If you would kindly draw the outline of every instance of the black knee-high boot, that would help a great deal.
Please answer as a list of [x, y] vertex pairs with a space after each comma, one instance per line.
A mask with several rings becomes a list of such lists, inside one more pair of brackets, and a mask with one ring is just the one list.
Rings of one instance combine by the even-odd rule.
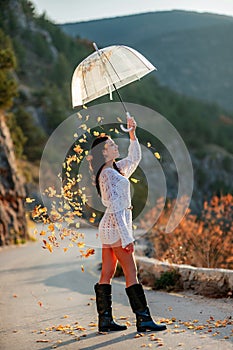
[[97, 283], [94, 287], [94, 288], [96, 295], [96, 302], [98, 314], [99, 315], [98, 320], [98, 328], [100, 332], [115, 331], [120, 331], [128, 329], [125, 325], [121, 325], [115, 322], [114, 321], [112, 315], [112, 302], [111, 285], [109, 284], [99, 284]]
[[164, 324], [156, 324], [153, 320], [150, 314], [143, 288], [141, 284], [135, 284], [125, 289], [126, 293], [129, 299], [130, 304], [133, 311], [136, 315], [136, 321], [137, 331], [140, 332], [144, 332], [148, 330], [155, 331], [162, 331], [166, 329], [166, 325]]

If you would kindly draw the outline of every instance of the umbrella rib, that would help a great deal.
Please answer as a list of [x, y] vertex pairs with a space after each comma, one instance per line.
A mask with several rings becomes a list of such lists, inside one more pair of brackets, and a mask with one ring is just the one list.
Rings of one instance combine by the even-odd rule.
[[83, 79], [84, 87], [86, 94], [86, 96], [88, 96], [88, 92], [85, 80], [85, 77], [83, 69], [83, 65], [81, 66], [82, 68], [82, 75]]

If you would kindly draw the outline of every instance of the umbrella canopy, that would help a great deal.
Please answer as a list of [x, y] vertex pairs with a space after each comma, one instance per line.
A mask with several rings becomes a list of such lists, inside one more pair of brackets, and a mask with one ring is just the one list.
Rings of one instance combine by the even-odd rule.
[[99, 97], [109, 93], [111, 95], [112, 91], [122, 87], [134, 81], [139, 79], [152, 71], [156, 69], [145, 57], [135, 50], [129, 47], [120, 45], [115, 45], [98, 50], [90, 55], [79, 64], [73, 73], [71, 90], [72, 96], [72, 103], [73, 107], [81, 106]]

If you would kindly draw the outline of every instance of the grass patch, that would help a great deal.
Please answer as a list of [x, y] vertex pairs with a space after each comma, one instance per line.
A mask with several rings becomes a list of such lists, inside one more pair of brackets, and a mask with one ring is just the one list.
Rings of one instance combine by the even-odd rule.
[[160, 277], [155, 282], [154, 288], [155, 290], [159, 290], [162, 289], [167, 291], [178, 290], [182, 289], [181, 287], [181, 283], [180, 278], [181, 276], [177, 270], [173, 269], [162, 273]]

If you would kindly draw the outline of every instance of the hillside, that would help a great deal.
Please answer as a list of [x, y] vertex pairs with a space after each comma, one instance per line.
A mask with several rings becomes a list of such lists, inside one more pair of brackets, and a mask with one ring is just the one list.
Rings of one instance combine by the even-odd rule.
[[54, 24], [47, 20], [45, 16], [37, 16], [33, 4], [25, 0], [12, 0], [0, 2], [0, 28], [8, 37], [11, 42], [16, 58], [17, 64], [14, 74], [18, 87], [18, 93], [8, 118], [8, 123], [12, 131], [12, 135], [16, 150], [16, 154], [20, 157], [25, 157], [30, 161], [36, 161], [40, 160], [44, 145], [50, 133], [72, 112], [70, 94], [70, 83], [74, 68], [79, 60], [90, 53], [92, 49], [91, 43], [77, 39], [70, 38], [65, 34]]
[[133, 47], [144, 54], [159, 69], [155, 74], [160, 83], [171, 88], [177, 92], [213, 103], [217, 103], [228, 110], [233, 111], [232, 95], [233, 91], [233, 68], [232, 64], [233, 50], [233, 18], [219, 15], [180, 11], [170, 11], [166, 12], [158, 12], [106, 19], [75, 23], [66, 23], [60, 26], [65, 32], [74, 37], [79, 36], [96, 42], [100, 47], [116, 44], [123, 44]]

